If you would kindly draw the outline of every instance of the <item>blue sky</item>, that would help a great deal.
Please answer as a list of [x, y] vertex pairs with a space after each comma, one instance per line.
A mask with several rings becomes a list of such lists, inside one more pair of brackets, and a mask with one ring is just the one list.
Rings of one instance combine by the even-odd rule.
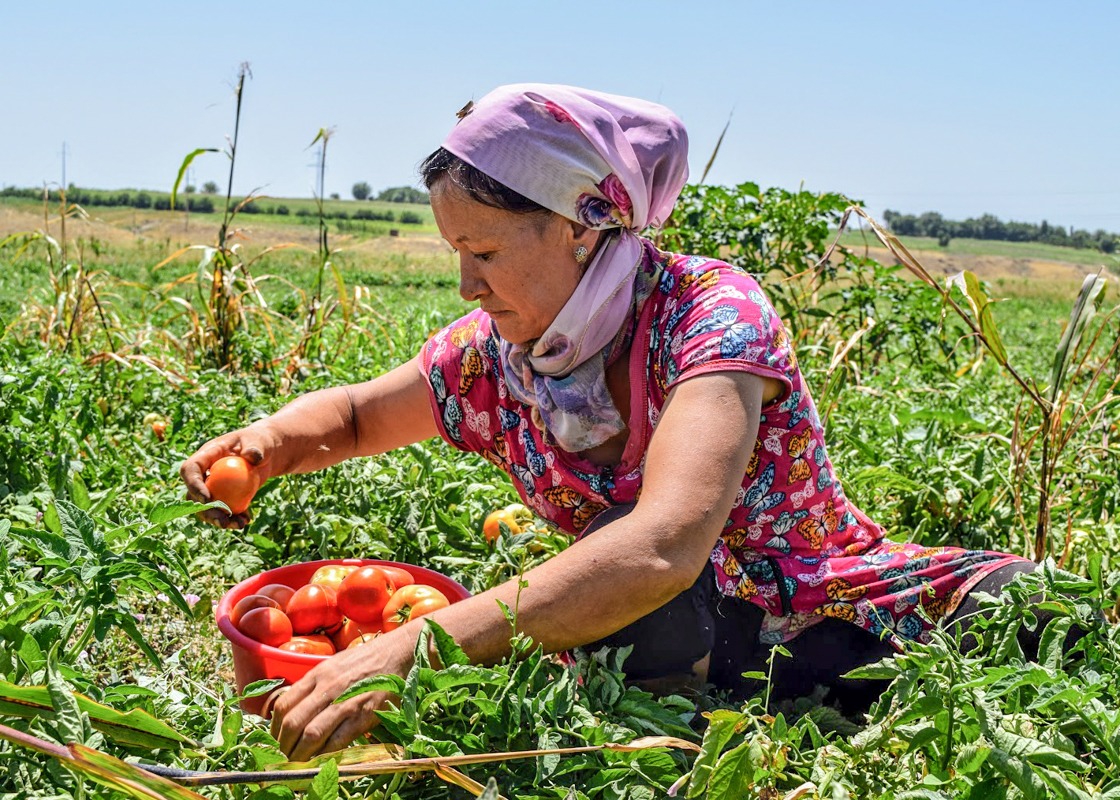
[[[936, 210], [953, 219], [991, 212], [1003, 218], [1120, 231], [1120, 2], [863, 2], [625, 2], [610, 4], [520, 2], [209, 2], [106, 2], [8, 2], [3, 9], [4, 45], [0, 49], [0, 185], [34, 186], [60, 181], [63, 141], [67, 151], [67, 181], [90, 187], [170, 189], [183, 157], [196, 147], [223, 147], [233, 127], [233, 88], [241, 61], [253, 69], [245, 94], [235, 193], [258, 189], [275, 196], [309, 196], [314, 188], [314, 152], [307, 147], [322, 126], [336, 129], [327, 153], [326, 190], [347, 197], [354, 182], [365, 179], [375, 189], [416, 182], [416, 164], [439, 144], [462, 104], [505, 82], [540, 81], [567, 83], [659, 100], [675, 110], [691, 132], [693, 177], [697, 179], [729, 115], [734, 117], [708, 182], [837, 191], [865, 201], [873, 214]], [[195, 161], [194, 182], [225, 181], [226, 159], [212, 154]]]

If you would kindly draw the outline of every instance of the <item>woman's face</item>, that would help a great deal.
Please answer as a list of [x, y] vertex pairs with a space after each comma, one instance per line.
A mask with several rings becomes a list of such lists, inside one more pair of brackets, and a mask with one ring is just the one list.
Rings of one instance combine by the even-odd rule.
[[556, 214], [522, 214], [491, 207], [476, 201], [452, 181], [444, 177], [432, 187], [431, 204], [437, 224], [443, 237], [460, 256], [460, 294], [466, 301], [477, 301], [495, 322], [499, 335], [512, 344], [523, 344], [540, 337], [549, 326], [573, 293], [581, 277], [581, 269], [575, 260], [574, 250], [580, 243], [592, 251], [596, 234]]

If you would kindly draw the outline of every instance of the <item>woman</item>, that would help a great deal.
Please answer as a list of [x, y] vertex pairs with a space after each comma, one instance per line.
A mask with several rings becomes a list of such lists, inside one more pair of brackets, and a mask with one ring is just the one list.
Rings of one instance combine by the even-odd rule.
[[[217, 457], [238, 452], [256, 464], [263, 478], [319, 469], [351, 457], [378, 453], [438, 435], [459, 449], [479, 453], [509, 473], [523, 499], [541, 516], [580, 537], [571, 547], [529, 572], [519, 596], [516, 580], [435, 613], [434, 618], [479, 662], [496, 662], [509, 652], [509, 627], [498, 601], [518, 608], [517, 627], [551, 652], [604, 643], [635, 645], [626, 670], [637, 679], [704, 680], [731, 691], [749, 691], [740, 674], [764, 660], [768, 644], [785, 641], [795, 657], [775, 681], [789, 695], [823, 682], [849, 701], [860, 686], [837, 677], [852, 666], [876, 660], [907, 639], [921, 639], [983, 579], [1003, 581], [1008, 573], [1034, 566], [1011, 555], [889, 543], [880, 529], [847, 500], [826, 456], [823, 431], [781, 322], [753, 278], [719, 261], [663, 253], [635, 233], [666, 220], [687, 177], [687, 139], [679, 119], [657, 104], [562, 86], [523, 85], [500, 88], [460, 114], [458, 125], [422, 168], [440, 233], [460, 255], [460, 294], [480, 307], [435, 335], [414, 360], [368, 383], [317, 392], [298, 399], [269, 418], [207, 443], [181, 469], [192, 497], [209, 499], [201, 477]], [[330, 705], [349, 685], [368, 675], [409, 670], [421, 620], [320, 664], [275, 703], [273, 729], [285, 751], [297, 759], [341, 747], [368, 729], [383, 697], [369, 695]]]

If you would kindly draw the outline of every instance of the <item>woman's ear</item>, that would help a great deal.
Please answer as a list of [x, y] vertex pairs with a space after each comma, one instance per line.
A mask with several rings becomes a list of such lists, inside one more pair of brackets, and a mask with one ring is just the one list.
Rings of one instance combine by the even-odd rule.
[[579, 245], [583, 245], [589, 252], [593, 254], [601, 238], [602, 231], [589, 228], [575, 221], [570, 220], [566, 220], [571, 229], [572, 243], [573, 247]]

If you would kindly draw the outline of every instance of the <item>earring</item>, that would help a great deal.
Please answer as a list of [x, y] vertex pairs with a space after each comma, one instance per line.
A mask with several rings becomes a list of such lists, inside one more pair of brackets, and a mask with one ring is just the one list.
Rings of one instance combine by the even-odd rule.
[[588, 256], [588, 251], [586, 247], [582, 245], [578, 245], [573, 252], [576, 263], [582, 266], [587, 262]]

